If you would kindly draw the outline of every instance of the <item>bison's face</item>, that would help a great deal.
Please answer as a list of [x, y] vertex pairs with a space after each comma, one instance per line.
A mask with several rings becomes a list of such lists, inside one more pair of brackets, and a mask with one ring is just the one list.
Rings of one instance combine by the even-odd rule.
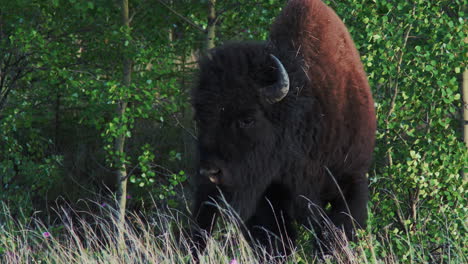
[[270, 168], [275, 166], [269, 160], [272, 156], [273, 150], [278, 139], [279, 134], [269, 117], [268, 110], [285, 97], [289, 88], [289, 80], [286, 72], [280, 61], [275, 57], [268, 54], [255, 54], [253, 58], [239, 50], [237, 57], [230, 57], [221, 51], [214, 53], [201, 64], [201, 71], [198, 85], [193, 94], [193, 104], [198, 128], [199, 172], [202, 177], [218, 185], [228, 187], [241, 187], [245, 184], [251, 184], [258, 175], [268, 173]]
[[226, 102], [221, 100], [219, 103], [202, 106], [209, 108], [209, 112], [205, 112], [200, 106], [196, 111], [196, 116], [199, 130], [198, 145], [200, 162], [199, 167], [200, 174], [214, 183], [225, 186], [234, 186], [238, 182], [245, 182], [239, 178], [244, 177], [256, 173], [259, 159], [267, 158], [269, 153], [268, 146], [273, 145], [275, 140], [274, 128], [268, 119], [266, 118], [261, 106], [253, 102], [236, 105], [239, 101]]

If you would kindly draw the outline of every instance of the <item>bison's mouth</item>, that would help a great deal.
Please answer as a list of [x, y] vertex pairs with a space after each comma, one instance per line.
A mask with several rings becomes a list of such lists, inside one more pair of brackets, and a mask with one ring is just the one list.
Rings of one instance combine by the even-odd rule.
[[201, 168], [199, 172], [200, 174], [208, 178], [210, 181], [211, 182], [215, 184], [220, 184], [220, 180], [222, 172], [221, 169], [217, 168], [211, 168], [209, 169]]
[[219, 179], [218, 177], [214, 175], [211, 175], [210, 174], [209, 179], [212, 183], [217, 184], [219, 183]]

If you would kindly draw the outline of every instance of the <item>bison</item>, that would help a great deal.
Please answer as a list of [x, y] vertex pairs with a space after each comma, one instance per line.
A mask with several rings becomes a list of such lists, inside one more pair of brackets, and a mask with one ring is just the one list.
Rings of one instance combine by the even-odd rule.
[[[296, 236], [293, 222], [314, 228], [319, 237], [322, 232], [321, 213], [325, 213], [337, 227], [343, 230], [349, 239], [353, 239], [355, 227], [365, 227], [367, 215], [368, 185], [366, 173], [370, 165], [375, 140], [376, 122], [372, 95], [358, 52], [345, 26], [333, 10], [319, 0], [290, 0], [272, 26], [268, 40], [264, 42], [250, 42], [230, 43], [211, 50], [200, 60], [198, 80], [192, 91], [192, 103], [198, 130], [198, 144], [199, 160], [192, 214], [199, 230], [210, 233], [219, 211], [212, 203], [224, 197], [243, 222], [249, 236], [272, 252], [287, 254], [288, 248], [271, 242], [275, 238], [282, 238], [282, 242], [293, 243]], [[198, 247], [203, 248], [205, 243], [198, 233], [194, 236]]]

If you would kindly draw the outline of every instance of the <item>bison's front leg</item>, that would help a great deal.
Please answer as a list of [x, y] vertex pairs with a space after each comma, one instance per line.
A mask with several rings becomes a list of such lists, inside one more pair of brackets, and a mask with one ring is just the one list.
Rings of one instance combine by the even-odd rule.
[[217, 217], [218, 213], [218, 209], [215, 203], [219, 198], [219, 190], [214, 184], [210, 183], [199, 184], [195, 193], [194, 202], [192, 211], [193, 217], [197, 226], [192, 231], [192, 242], [194, 243], [192, 251], [196, 257], [196, 251], [201, 252], [205, 249], [206, 245], [206, 239], [211, 233]]
[[243, 222], [250, 218], [255, 212], [256, 206], [265, 188], [266, 187], [256, 188], [251, 186], [243, 188], [228, 188], [210, 183], [198, 185], [195, 195], [195, 200], [192, 211], [194, 220], [197, 225], [196, 229], [192, 230], [192, 239], [194, 244], [193, 253], [202, 252], [206, 246], [206, 238], [210, 236], [215, 224], [216, 219], [219, 214], [219, 206], [224, 207], [226, 204], [232, 211], [233, 220], [237, 220]]
[[263, 247], [273, 256], [286, 256], [290, 254], [295, 245], [296, 233], [293, 226], [293, 220], [291, 216], [291, 196], [288, 190], [279, 184], [272, 184], [262, 196], [256, 207], [255, 213], [245, 223], [246, 230], [243, 230], [246, 237], [251, 239], [251, 243], [255, 245], [258, 243]]

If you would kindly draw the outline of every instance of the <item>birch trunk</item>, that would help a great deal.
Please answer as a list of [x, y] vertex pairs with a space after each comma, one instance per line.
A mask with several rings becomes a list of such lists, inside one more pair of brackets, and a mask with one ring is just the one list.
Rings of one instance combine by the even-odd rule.
[[215, 47], [215, 43], [216, 15], [216, 10], [215, 8], [216, 0], [209, 0], [208, 3], [208, 22], [206, 31], [207, 36], [206, 41], [206, 51]]
[[[124, 227], [124, 223], [126, 206], [127, 184], [127, 173], [125, 164], [118, 162], [119, 166], [117, 169], [116, 174], [118, 185], [118, 192], [119, 214], [118, 218], [119, 230], [122, 231]], [[132, 60], [126, 56], [124, 51], [123, 60], [123, 83], [122, 83], [125, 87], [129, 87], [131, 82]], [[124, 153], [125, 141], [125, 133], [116, 136], [114, 147], [115, 153], [121, 154]], [[122, 21], [125, 28], [128, 29], [129, 27], [129, 17], [128, 0], [122, 0]], [[123, 99], [121, 99], [118, 103], [116, 115], [121, 119], [125, 114], [128, 102]]]

